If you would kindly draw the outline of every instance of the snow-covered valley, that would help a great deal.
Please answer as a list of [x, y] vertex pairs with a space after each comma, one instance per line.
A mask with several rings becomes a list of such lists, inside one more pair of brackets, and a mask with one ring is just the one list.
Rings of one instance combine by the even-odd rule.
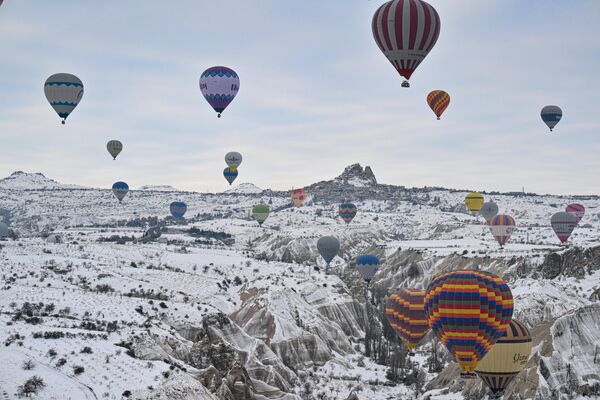
[[[488, 270], [506, 279], [515, 298], [515, 317], [528, 326], [534, 336], [534, 350], [525, 369], [508, 388], [505, 399], [553, 399], [598, 398], [600, 391], [600, 198], [596, 196], [571, 197], [517, 193], [484, 195], [517, 221], [517, 229], [503, 250], [496, 243], [483, 219], [467, 213], [463, 201], [467, 191], [426, 188], [414, 189], [378, 184], [372, 171], [353, 164], [338, 178], [308, 186], [305, 205], [294, 209], [288, 193], [261, 189], [249, 183], [222, 193], [179, 192], [161, 187], [133, 191], [119, 204], [110, 190], [65, 186], [37, 174], [18, 173], [0, 182], [0, 216], [10, 228], [8, 237], [0, 240], [0, 339], [3, 343], [0, 352], [0, 399], [15, 399], [22, 383], [35, 375], [44, 381], [37, 399], [204, 399], [208, 400], [271, 399], [478, 399], [487, 397], [487, 388], [478, 380], [464, 381], [440, 342], [430, 332], [414, 355], [409, 357], [385, 320], [385, 298], [399, 287], [423, 288], [439, 273], [461, 268]], [[365, 252], [377, 254], [383, 262], [373, 281], [369, 301], [369, 329], [376, 338], [366, 348], [363, 285], [352, 259]], [[587, 212], [566, 246], [561, 246], [550, 225], [550, 216], [575, 200], [586, 205]], [[338, 237], [342, 249], [332, 263], [332, 275], [326, 275], [315, 242], [325, 234]], [[349, 226], [337, 214], [339, 202], [351, 200], [360, 210]], [[272, 212], [261, 228], [251, 216], [250, 209], [259, 203], [269, 204]], [[185, 221], [174, 220], [168, 212], [171, 201], [187, 202]]]

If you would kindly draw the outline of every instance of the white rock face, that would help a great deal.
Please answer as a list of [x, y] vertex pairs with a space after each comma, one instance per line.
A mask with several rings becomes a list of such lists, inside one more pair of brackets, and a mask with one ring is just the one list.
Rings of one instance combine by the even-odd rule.
[[144, 185], [140, 187], [139, 186], [138, 190], [143, 191], [149, 191], [168, 192], [177, 192], [178, 190], [172, 186], [168, 185]]
[[41, 173], [28, 173], [21, 171], [16, 171], [9, 176], [0, 180], [0, 189], [21, 190], [50, 190], [73, 189], [85, 189], [85, 187], [76, 185], [66, 184], [59, 183], [51, 179], [47, 178]]
[[255, 185], [251, 183], [241, 183], [225, 191], [224, 193], [233, 194], [255, 194], [262, 193], [264, 189], [261, 189]]

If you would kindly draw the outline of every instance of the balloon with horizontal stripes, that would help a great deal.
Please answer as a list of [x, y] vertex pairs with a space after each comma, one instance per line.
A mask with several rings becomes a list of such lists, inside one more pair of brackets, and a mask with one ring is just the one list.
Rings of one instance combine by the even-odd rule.
[[492, 218], [488, 224], [488, 225], [493, 236], [502, 248], [506, 244], [516, 227], [516, 223], [513, 217], [508, 215], [500, 214]]
[[353, 220], [357, 213], [357, 206], [351, 203], [342, 203], [339, 207], [338, 213], [341, 218], [348, 224]]
[[49, 77], [44, 84], [44, 92], [47, 99], [51, 106], [62, 120], [63, 125], [68, 117], [77, 106], [81, 100], [84, 92], [84, 87], [82, 81], [74, 75], [67, 73], [57, 73]]
[[386, 305], [386, 313], [388, 322], [393, 329], [410, 351], [414, 349], [430, 330], [427, 316], [424, 309], [425, 290], [401, 288], [390, 296]]
[[561, 242], [561, 243], [565, 243], [569, 238], [575, 228], [577, 224], [577, 219], [573, 214], [566, 212], [559, 212], [554, 214], [551, 218], [551, 224], [552, 228]]
[[402, 87], [409, 87], [408, 81], [415, 70], [433, 48], [438, 38], [441, 24], [437, 11], [429, 4], [421, 0], [393, 0], [385, 3], [377, 9], [372, 19], [372, 31], [376, 44], [400, 75], [407, 79], [403, 82]]
[[541, 113], [541, 117], [544, 123], [547, 125], [551, 132], [552, 132], [554, 128], [562, 118], [562, 111], [560, 107], [553, 105], [549, 105], [542, 108]]
[[268, 205], [262, 204], [260, 204], [253, 207], [252, 212], [253, 216], [260, 226], [264, 223], [267, 218], [268, 218], [270, 210]]
[[446, 110], [450, 103], [450, 97], [448, 93], [442, 90], [434, 90], [428, 94], [427, 99], [428, 104], [439, 120], [444, 111]]
[[226, 167], [223, 172], [223, 174], [225, 178], [229, 183], [231, 185], [238, 175], [238, 171], [236, 167]]
[[174, 218], [179, 219], [183, 218], [183, 217], [187, 211], [187, 206], [185, 202], [179, 201], [175, 201], [170, 204], [170, 205], [169, 209], [171, 214]]
[[585, 208], [582, 204], [576, 203], [572, 203], [567, 206], [565, 211], [569, 213], [574, 215], [576, 217], [577, 225], [585, 215]]
[[123, 148], [123, 146], [121, 142], [117, 140], [110, 140], [107, 144], [106, 146], [109, 153], [113, 158], [114, 161], [118, 155], [119, 155]]
[[237, 94], [240, 86], [240, 82], [239, 77], [235, 71], [229, 68], [222, 66], [217, 66], [206, 69], [201, 75], [199, 82], [200, 89], [204, 97], [217, 113], [220, 119], [222, 113], [233, 100]]
[[361, 277], [368, 283], [370, 282], [377, 271], [379, 267], [380, 261], [379, 257], [375, 255], [371, 254], [365, 254], [357, 257], [355, 261], [357, 266], [358, 271]]
[[117, 181], [119, 182], [115, 182], [112, 186], [112, 189], [113, 193], [120, 203], [122, 201], [128, 192], [129, 191], [129, 187], [127, 183], [121, 181]]
[[511, 321], [513, 310], [513, 297], [509, 287], [503, 279], [488, 272], [465, 270], [459, 270], [442, 274], [434, 278], [427, 288], [424, 303], [424, 307], [430, 327], [463, 370], [463, 377], [474, 377], [473, 372], [478, 362], [483, 358], [505, 331]]
[[532, 338], [530, 332], [524, 324], [514, 319], [513, 319], [503, 334], [489, 352], [478, 362], [475, 372], [479, 377], [488, 387], [496, 398], [503, 396], [506, 388], [523, 369], [528, 361], [532, 348]]
[[484, 196], [477, 192], [470, 192], [472, 193], [468, 193], [465, 197], [464, 202], [467, 207], [472, 214], [472, 215], [476, 215], [484, 204]]

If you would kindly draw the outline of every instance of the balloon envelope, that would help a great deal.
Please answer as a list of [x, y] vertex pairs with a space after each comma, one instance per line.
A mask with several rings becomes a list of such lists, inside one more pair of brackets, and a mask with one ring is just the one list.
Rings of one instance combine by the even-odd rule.
[[575, 228], [577, 224], [577, 219], [573, 214], [566, 212], [559, 212], [554, 214], [551, 218], [551, 224], [552, 228], [562, 243], [566, 242]]
[[46, 80], [44, 87], [44, 92], [48, 101], [59, 117], [63, 119], [63, 125], [67, 118], [80, 102], [84, 92], [84, 87], [82, 81], [74, 75], [66, 73], [59, 73], [51, 76]]
[[541, 113], [541, 117], [544, 123], [549, 127], [550, 131], [552, 131], [554, 127], [558, 124], [562, 117], [562, 110], [557, 106], [553, 105], [549, 105], [542, 108]]
[[532, 338], [528, 329], [520, 322], [513, 319], [504, 333], [490, 350], [477, 365], [475, 372], [489, 388], [497, 398], [502, 396], [505, 390], [510, 383], [521, 371], [525, 367], [532, 349]]
[[439, 120], [441, 116], [448, 106], [450, 102], [450, 97], [448, 93], [442, 90], [434, 90], [428, 94], [427, 99], [428, 104]]
[[339, 240], [335, 237], [331, 236], [325, 236], [320, 238], [317, 242], [317, 248], [320, 254], [328, 265], [335, 257], [338, 253], [340, 249], [340, 244]]
[[513, 298], [509, 286], [500, 278], [490, 273], [481, 271], [460, 270], [446, 273], [435, 277], [428, 286], [425, 297], [425, 310], [430, 327], [463, 370], [469, 374], [473, 372], [479, 360], [483, 358], [505, 331], [511, 321], [513, 310]]
[[205, 98], [217, 113], [219, 117], [224, 110], [232, 101], [235, 97], [240, 87], [240, 81], [238, 76], [232, 69], [222, 66], [216, 66], [207, 69], [202, 74], [199, 81], [200, 90]]
[[268, 206], [264, 204], [261, 204], [254, 206], [252, 210], [252, 213], [255, 219], [259, 224], [261, 227], [263, 223], [268, 217], [270, 211]]
[[348, 224], [353, 220], [357, 213], [357, 208], [354, 204], [350, 203], [343, 203], [339, 206], [339, 210], [338, 212], [341, 218]]
[[116, 198], [121, 202], [128, 192], [129, 191], [129, 187], [127, 183], [120, 181], [113, 183], [112, 190]]
[[485, 220], [489, 223], [493, 217], [495, 217], [498, 213], [499, 209], [497, 204], [493, 202], [485, 202], [479, 211], [479, 212]]
[[[377, 45], [401, 76], [408, 80], [419, 65], [434, 46], [438, 38], [440, 30], [440, 19], [436, 10], [429, 4], [421, 0], [393, 0], [385, 3], [377, 9], [372, 20], [372, 32]], [[409, 86], [406, 80], [403, 86]]]
[[187, 210], [187, 206], [186, 203], [179, 201], [175, 201], [170, 204], [170, 205], [169, 209], [172, 216], [177, 219], [183, 218]]
[[358, 271], [361, 276], [367, 283], [370, 282], [373, 277], [377, 271], [379, 267], [380, 261], [378, 257], [374, 255], [370, 254], [364, 254], [366, 255], [361, 255], [356, 258], [356, 263]]
[[242, 157], [241, 153], [233, 151], [234, 152], [228, 152], [225, 156], [225, 161], [228, 166], [236, 168], [240, 165], [242, 161]]
[[110, 140], [107, 144], [107, 149], [111, 156], [112, 156], [114, 160], [122, 150], [123, 146], [121, 142], [117, 140]]
[[233, 167], [228, 167], [224, 169], [223, 174], [225, 178], [229, 183], [231, 185], [238, 175], [238, 171], [237, 168]]
[[413, 350], [428, 332], [430, 328], [424, 308], [425, 290], [409, 289], [402, 288], [388, 298], [386, 309], [386, 313], [389, 324], [393, 328], [397, 335], [405, 344], [409, 350]]
[[509, 215], [500, 214], [492, 218], [488, 224], [490, 228], [492, 234], [500, 246], [504, 246], [509, 239], [513, 232], [516, 226], [515, 220]]
[[464, 202], [467, 207], [473, 215], [476, 215], [484, 204], [484, 197], [479, 193], [475, 192], [471, 192], [466, 195]]
[[582, 205], [578, 203], [574, 203], [569, 205], [566, 207], [566, 212], [573, 214], [576, 218], [577, 223], [579, 223], [584, 216], [585, 214], [585, 207]]
[[291, 195], [293, 203], [295, 207], [300, 207], [303, 203], [305, 199], [305, 192], [303, 188], [299, 188], [301, 189], [294, 189], [291, 191]]

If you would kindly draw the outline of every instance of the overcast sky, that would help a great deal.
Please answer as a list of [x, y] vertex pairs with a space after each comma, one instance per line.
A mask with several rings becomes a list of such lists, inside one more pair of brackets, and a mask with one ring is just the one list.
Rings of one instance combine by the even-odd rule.
[[[263, 188], [288, 189], [335, 177], [350, 163], [370, 165], [380, 183], [414, 186], [439, 186], [474, 190], [527, 191], [562, 194], [600, 194], [600, 1], [430, 0], [441, 17], [441, 32], [436, 46], [413, 75], [410, 89], [400, 88], [402, 80], [377, 47], [371, 32], [371, 18], [381, 0], [279, 0], [157, 1], [5, 0], [0, 7], [0, 178], [16, 170], [40, 172], [61, 182], [109, 188], [115, 180], [125, 180], [133, 189], [145, 184], [169, 184], [183, 190], [220, 191], [229, 188], [222, 174], [225, 152], [235, 149], [244, 155], [237, 182], [252, 182]], [[241, 82], [239, 94], [220, 119], [200, 94], [197, 81], [204, 68], [222, 64], [239, 72]], [[59, 72], [74, 73], [85, 85], [84, 98], [63, 127], [45, 98], [42, 85], [49, 75]], [[453, 98], [441, 121], [437, 121], [424, 98], [433, 89], [447, 90]], [[563, 118], [551, 135], [539, 117], [541, 107], [553, 103], [563, 108]], [[123, 141], [124, 151], [114, 162], [104, 147], [110, 138]]]

